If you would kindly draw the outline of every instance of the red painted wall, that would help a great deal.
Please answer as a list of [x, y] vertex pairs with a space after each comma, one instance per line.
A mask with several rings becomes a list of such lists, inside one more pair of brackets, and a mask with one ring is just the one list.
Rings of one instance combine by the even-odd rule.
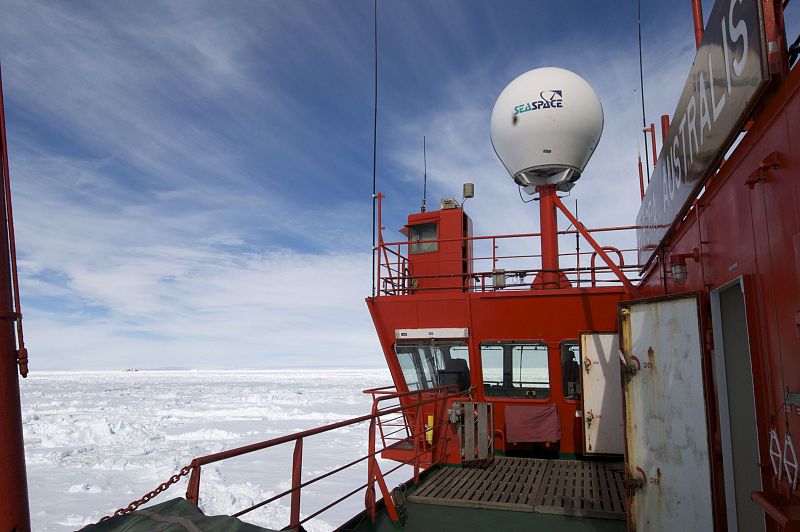
[[[479, 293], [470, 293], [450, 291], [446, 293], [421, 293], [416, 295], [375, 297], [367, 300], [393, 379], [399, 390], [406, 391], [402, 374], [393, 351], [395, 329], [426, 328], [469, 327], [470, 371], [471, 384], [475, 387], [474, 398], [479, 401], [488, 400], [495, 404], [495, 428], [504, 431], [503, 407], [508, 404], [557, 404], [562, 432], [560, 453], [578, 453], [582, 435], [575, 433], [575, 412], [578, 407], [577, 401], [565, 399], [563, 394], [560, 345], [563, 340], [577, 340], [581, 331], [605, 332], [617, 330], [617, 303], [623, 299], [622, 288], [595, 288], [591, 289], [540, 290]], [[483, 392], [480, 343], [492, 340], [542, 340], [548, 344], [549, 374], [551, 393], [548, 399], [511, 399], [485, 396]], [[496, 448], [502, 448], [499, 438], [495, 443]], [[460, 457], [454, 456], [452, 461], [460, 461]]]
[[[711, 369], [712, 358], [710, 292], [740, 277], [744, 280], [751, 359], [753, 370], [759, 445], [762, 464], [769, 464], [769, 433], [773, 418], [781, 443], [788, 428], [796, 447], [800, 447], [800, 405], [783, 405], [785, 391], [800, 392], [800, 200], [800, 69], [795, 68], [779, 88], [730, 158], [710, 181], [682, 224], [666, 242], [657, 262], [643, 282], [643, 295], [653, 296], [697, 291], [704, 295], [701, 312], [707, 337], [707, 391], [716, 503], [724, 512], [719, 421]], [[761, 468], [764, 489], [785, 499], [784, 503], [800, 505], [800, 490], [792, 492], [785, 478], [778, 483], [769, 465]], [[675, 283], [669, 272], [669, 255], [690, 252], [696, 248], [702, 253], [699, 261], [687, 260], [687, 282], [682, 285]], [[778, 167], [760, 170], [763, 162], [778, 161]], [[775, 521], [768, 520], [770, 530], [777, 530]]]

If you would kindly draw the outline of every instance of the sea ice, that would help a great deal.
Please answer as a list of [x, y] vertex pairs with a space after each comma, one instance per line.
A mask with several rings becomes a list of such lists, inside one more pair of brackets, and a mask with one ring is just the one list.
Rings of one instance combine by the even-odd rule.
[[[22, 383], [23, 421], [33, 530], [40, 531], [73, 530], [96, 521], [156, 487], [195, 457], [366, 414], [371, 408], [371, 398], [360, 391], [390, 383], [388, 370], [307, 369], [301, 370], [85, 372], [34, 372]], [[201, 508], [208, 514], [233, 513], [281, 492], [289, 486], [292, 444], [205, 466], [201, 478]], [[361, 423], [304, 440], [303, 476], [306, 480], [368, 454], [367, 425]], [[364, 462], [302, 490], [302, 514], [309, 515], [367, 480]], [[363, 490], [305, 525], [309, 531], [329, 530], [363, 509]], [[289, 523], [289, 501], [286, 497], [242, 517], [249, 522], [279, 529]], [[185, 495], [186, 478], [149, 504]], [[391, 486], [407, 480], [410, 473], [404, 468], [386, 478]], [[396, 464], [381, 465], [384, 471]]]

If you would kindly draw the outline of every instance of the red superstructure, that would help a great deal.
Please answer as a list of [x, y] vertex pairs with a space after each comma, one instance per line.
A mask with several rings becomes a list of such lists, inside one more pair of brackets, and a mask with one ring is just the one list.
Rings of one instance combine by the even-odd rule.
[[[693, 2], [698, 56], [673, 119], [662, 117], [662, 148], [637, 221], [638, 260], [615, 248], [598, 245], [610, 236], [587, 230], [564, 208], [554, 187], [538, 187], [541, 234], [473, 237], [468, 214], [453, 201], [443, 201], [443, 210], [409, 215], [404, 231], [407, 241], [386, 243], [379, 231], [377, 293], [366, 300], [397, 389], [402, 392], [458, 382], [470, 402], [489, 405], [490, 450], [513, 455], [542, 456], [615, 454], [592, 448], [588, 434], [619, 408], [627, 474], [630, 530], [660, 530], [679, 525], [711, 530], [799, 530], [800, 522], [798, 469], [800, 442], [800, 125], [800, 69], [791, 67], [783, 26], [784, 2], [743, 3], [721, 0], [713, 8], [705, 34], [700, 2]], [[590, 370], [596, 362], [583, 349], [605, 333], [619, 339], [621, 362], [603, 370], [606, 381], [615, 371], [622, 374], [618, 390], [604, 388], [609, 400], [600, 416], [585, 403]], [[450, 443], [442, 461], [464, 464], [478, 457], [463, 439], [464, 423], [445, 426]], [[588, 246], [576, 253], [559, 253], [559, 236], [578, 230]], [[383, 455], [403, 461], [416, 451], [396, 443]], [[548, 409], [555, 412], [559, 431], [525, 430], [522, 425], [544, 428]], [[559, 209], [575, 229], [558, 232], [555, 214]], [[449, 412], [457, 410], [464, 397], [449, 398]], [[430, 426], [440, 426], [434, 412], [424, 412]], [[517, 252], [499, 256], [498, 243]], [[538, 382], [526, 382], [525, 370], [538, 376]], [[655, 126], [646, 129], [655, 145]]]
[[[667, 238], [649, 266], [639, 287], [642, 296], [655, 298], [685, 294], [696, 294], [702, 339], [714, 498], [718, 530], [725, 530], [731, 504], [762, 518], [751, 499], [767, 512], [767, 530], [797, 530], [800, 525], [800, 496], [796, 465], [800, 439], [800, 68], [789, 69], [784, 55], [766, 95], [762, 99], [739, 145], [705, 184], [705, 188]], [[725, 477], [726, 459], [736, 469], [751, 470], [743, 492], [738, 483], [726, 499]], [[720, 382], [719, 371], [724, 366], [727, 373], [727, 386]], [[725, 434], [735, 441], [732, 452], [723, 442]], [[726, 364], [733, 356], [740, 357], [741, 366]], [[778, 13], [774, 20], [781, 21], [779, 6], [772, 6]]]
[[[382, 194], [377, 194], [374, 292], [366, 301], [395, 386], [365, 391], [374, 399], [370, 415], [198, 458], [152, 492], [115, 514], [130, 513], [184, 476], [189, 476], [187, 499], [197, 505], [204, 465], [283, 444], [294, 444], [291, 488], [235, 514], [242, 515], [285, 496], [291, 498], [290, 530], [364, 489], [365, 512], [341, 528], [351, 530], [479, 529], [474, 511], [492, 509], [489, 528], [575, 530], [591, 527], [596, 530], [787, 532], [800, 530], [800, 69], [796, 66], [800, 45], [788, 46], [782, 17], [789, 0], [717, 0], [704, 27], [700, 0], [692, 0], [698, 52], [674, 115], [661, 117], [662, 146], [646, 191], [641, 167], [642, 204], [635, 226], [587, 229], [561, 201], [558, 185], [517, 181], [519, 173], [509, 170], [516, 182], [538, 196], [540, 233], [475, 236], [463, 202], [445, 198], [439, 210], [409, 214], [400, 242], [383, 239]], [[11, 320], [20, 316], [12, 301], [13, 230], [0, 226], [0, 353], [0, 391], [3, 399], [0, 457], [0, 529], [28, 528], [16, 365], [24, 369], [25, 350], [15, 348]], [[368, 423], [369, 454], [310, 479], [303, 479], [303, 441], [317, 434]], [[367, 464], [367, 483], [304, 517], [301, 512], [301, 488], [363, 462]], [[413, 467], [413, 478], [391, 491], [384, 477], [406, 464]], [[637, 231], [637, 248], [613, 247], [620, 233]], [[401, 462], [396, 468], [382, 471], [378, 455]], [[578, 178], [584, 166], [566, 169], [563, 179]], [[5, 196], [9, 221], [8, 170], [4, 164]], [[655, 125], [646, 128], [656, 155]], [[563, 91], [547, 90], [550, 104]], [[570, 226], [559, 231], [558, 213]]]
[[[449, 347], [450, 360], [461, 359], [467, 362], [462, 383], [473, 387], [472, 399], [494, 404], [494, 449], [504, 452], [526, 442], [508, 443], [505, 438], [505, 406], [556, 405], [562, 437], [559, 442], [545, 443], [544, 447], [557, 453], [570, 454], [582, 453], [580, 426], [575, 423], [576, 413], [580, 416], [578, 359], [565, 355], [570, 346], [577, 346], [582, 332], [605, 332], [617, 330], [617, 304], [626, 298], [628, 280], [615, 277], [610, 267], [597, 259], [600, 253], [617, 269], [606, 252], [615, 257], [634, 251], [607, 247], [563, 255], [559, 262], [557, 237], [578, 234], [579, 230], [557, 231], [554, 223], [546, 227], [550, 233], [472, 237], [470, 219], [462, 208], [454, 207], [410, 215], [403, 231], [409, 235], [409, 241], [385, 243], [380, 237], [378, 295], [367, 302], [398, 391], [408, 391], [441, 384], [435, 372], [443, 372], [449, 384], [461, 375], [441, 366], [427, 371], [418, 354], [394, 353], [407, 347], [436, 358], [437, 342]], [[529, 345], [531, 362], [527, 367], [523, 347], [511, 356], [523, 365], [523, 371], [503, 367], [500, 375], [499, 359], [494, 366], [496, 380], [490, 384], [482, 372], [481, 350], [494, 361], [502, 356], [499, 350]], [[541, 254], [528, 253], [498, 254], [498, 247], [534, 250], [538, 239], [546, 241]], [[524, 369], [538, 370], [540, 382], [524, 383]], [[497, 264], [521, 264], [525, 262], [542, 264], [518, 269], [499, 269]], [[602, 229], [596, 232], [578, 228], [592, 239], [591, 233], [630, 231], [635, 227]], [[565, 208], [554, 194], [550, 203], [540, 202], [555, 217], [556, 204]], [[492, 255], [475, 256], [475, 247], [492, 250]], [[384, 454], [399, 457], [405, 456], [400, 448]], [[559, 268], [559, 263], [570, 260], [572, 268]], [[460, 463], [460, 455], [447, 458]], [[632, 272], [623, 262], [619, 267]], [[416, 375], [416, 382], [407, 382]]]

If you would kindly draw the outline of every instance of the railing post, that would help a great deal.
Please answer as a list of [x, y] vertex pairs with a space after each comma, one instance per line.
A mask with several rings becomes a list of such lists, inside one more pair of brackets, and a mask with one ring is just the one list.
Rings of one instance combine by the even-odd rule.
[[376, 198], [377, 200], [377, 247], [372, 251], [377, 253], [377, 285], [378, 295], [380, 295], [381, 285], [381, 250], [384, 246], [384, 241], [382, 235], [382, 200], [385, 196], [381, 193], [378, 193]]
[[377, 287], [378, 293], [376, 294], [380, 296], [382, 280], [381, 269], [381, 251], [382, 245], [379, 240], [378, 245], [374, 251], [377, 255]]
[[194, 465], [189, 480], [186, 493], [186, 500], [196, 506], [199, 504], [199, 490], [201, 470], [201, 465]]
[[300, 518], [301, 491], [300, 486], [301, 482], [302, 466], [303, 438], [298, 438], [296, 441], [293, 455], [292, 470], [292, 490], [291, 499], [290, 522], [290, 528], [296, 532], [299, 532], [300, 528], [299, 522]]
[[370, 422], [368, 434], [368, 459], [367, 464], [368, 474], [367, 485], [365, 493], [365, 509], [374, 524], [376, 518], [376, 510], [375, 506], [376, 500], [374, 482], [375, 484], [375, 435], [376, 413], [377, 401], [374, 401], [372, 410], [373, 416]]

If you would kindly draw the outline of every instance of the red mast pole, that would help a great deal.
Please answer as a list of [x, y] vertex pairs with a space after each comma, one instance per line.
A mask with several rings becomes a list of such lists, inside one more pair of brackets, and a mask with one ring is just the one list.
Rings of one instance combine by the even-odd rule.
[[538, 186], [540, 210], [540, 220], [542, 267], [542, 288], [559, 288], [559, 265], [556, 209], [555, 198], [558, 190], [552, 185], [542, 185]]
[[701, 0], [692, 0], [692, 4], [694, 25], [696, 44], [696, 48], [699, 49], [703, 38], [704, 32], [704, 25], [702, 8], [702, 4]]
[[[21, 532], [30, 530], [30, 523], [19, 389], [18, 370], [18, 363], [14, 325], [17, 318], [12, 297], [12, 280], [10, 264], [8, 204], [0, 215], [0, 530], [16, 530]], [[2, 87], [2, 77], [0, 73], [0, 144], [3, 179], [0, 179], [0, 198], [7, 199], [8, 192], [7, 187], [9, 172]]]

